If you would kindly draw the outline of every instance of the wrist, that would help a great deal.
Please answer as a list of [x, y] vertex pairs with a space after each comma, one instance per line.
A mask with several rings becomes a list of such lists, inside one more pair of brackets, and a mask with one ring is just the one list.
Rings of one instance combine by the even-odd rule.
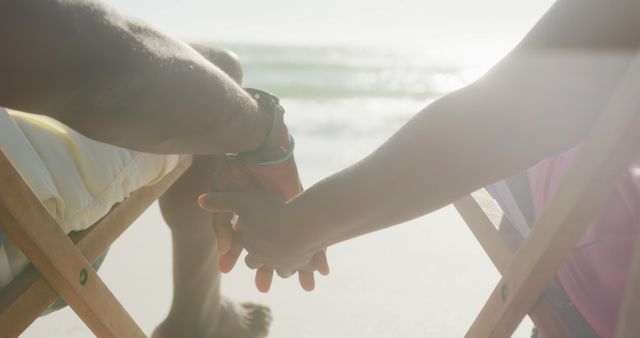
[[253, 99], [257, 105], [256, 119], [263, 119], [266, 117], [269, 122], [266, 133], [257, 133], [262, 139], [258, 146], [248, 150], [237, 153], [231, 154], [234, 158], [256, 164], [266, 164], [277, 163], [290, 157], [293, 145], [287, 128], [284, 122], [284, 108], [281, 106], [277, 97], [269, 93], [260, 90], [249, 88], [244, 89]]
[[308, 206], [302, 193], [302, 195], [286, 203], [283, 209], [283, 216], [284, 224], [291, 224], [289, 228], [292, 232], [296, 243], [292, 243], [294, 247], [298, 247], [301, 255], [311, 255], [329, 246], [330, 244], [330, 236], [327, 232], [329, 229], [322, 218], [322, 213], [316, 213], [318, 206]]

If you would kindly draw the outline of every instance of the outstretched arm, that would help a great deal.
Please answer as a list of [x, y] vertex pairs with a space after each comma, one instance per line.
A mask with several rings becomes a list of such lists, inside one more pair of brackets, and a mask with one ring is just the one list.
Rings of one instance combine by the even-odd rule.
[[364, 160], [318, 183], [287, 204], [278, 203], [265, 194], [211, 194], [202, 200], [212, 210], [232, 210], [239, 213], [242, 226], [235, 236], [253, 254], [259, 257], [266, 264], [277, 266], [294, 266], [308, 260], [312, 253], [332, 244], [412, 219], [438, 209], [483, 186], [524, 169], [545, 157], [562, 151], [578, 143], [586, 136], [594, 121], [605, 106], [640, 45], [640, 23], [635, 19], [640, 13], [640, 4], [634, 1], [565, 0], [557, 3], [537, 25], [518, 47], [479, 81], [463, 89], [439, 99], [419, 113], [387, 142]]
[[265, 138], [271, 123], [271, 115], [259, 113], [256, 103], [229, 77], [187, 45], [159, 32], [148, 25], [123, 15], [96, 0], [0, 0], [0, 106], [52, 116], [82, 133], [97, 140], [137, 150], [160, 153], [181, 153], [216, 154], [256, 149]]

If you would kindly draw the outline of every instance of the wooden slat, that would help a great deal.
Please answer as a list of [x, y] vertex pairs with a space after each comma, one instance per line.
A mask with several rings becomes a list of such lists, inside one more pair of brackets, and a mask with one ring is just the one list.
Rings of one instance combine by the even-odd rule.
[[616, 334], [616, 338], [635, 338], [640, 337], [640, 255], [640, 245], [637, 245], [635, 251], [634, 257], [632, 260], [632, 268], [629, 282], [627, 288], [625, 291], [624, 303], [619, 316]]
[[[128, 227], [132, 223], [180, 177], [190, 166], [192, 162], [192, 156], [185, 156], [174, 169], [155, 184], [139, 189], [128, 198], [114, 208], [111, 212], [90, 228], [71, 238], [89, 262], [95, 261]], [[54, 302], [58, 295], [32, 266], [0, 291], [0, 337], [16, 337], [20, 334], [47, 308]]]
[[471, 196], [468, 196], [458, 201], [454, 205], [463, 219], [493, 263], [496, 268], [502, 273], [512, 260], [513, 254], [504, 241], [496, 229], [496, 225], [490, 219], [475, 199]]
[[527, 312], [531, 309], [547, 284], [562, 264], [587, 226], [599, 211], [614, 189], [615, 184], [629, 165], [640, 153], [640, 101], [638, 97], [638, 88], [640, 88], [640, 58], [635, 58], [609, 104], [582, 147], [572, 166], [564, 177], [556, 193], [509, 266], [468, 332], [466, 337], [509, 337]]
[[0, 338], [6, 338], [17, 337], [44, 311], [55, 301], [57, 294], [40, 276], [36, 269], [32, 266], [30, 266], [9, 284], [3, 288], [0, 297], [0, 315]]
[[44, 277], [51, 286], [58, 292], [94, 333], [97, 337], [144, 337], [144, 334], [104, 284], [78, 249], [61, 229], [26, 184], [4, 154], [0, 153], [0, 186], [11, 194], [0, 194], [0, 223], [6, 233]]
[[[470, 195], [454, 203], [454, 205], [465, 222], [492, 261], [497, 270], [502, 274], [508, 266], [514, 256], [497, 230], [499, 224], [492, 220], [488, 217], [486, 207], [482, 208], [474, 193], [474, 196]], [[560, 315], [546, 297], [542, 296], [531, 311], [528, 313], [531, 319], [539, 330], [543, 333], [543, 337], [564, 338], [576, 338], [570, 333], [570, 329], [562, 321]], [[502, 220], [504, 226], [511, 226], [507, 220]], [[485, 190], [484, 194], [489, 195]]]

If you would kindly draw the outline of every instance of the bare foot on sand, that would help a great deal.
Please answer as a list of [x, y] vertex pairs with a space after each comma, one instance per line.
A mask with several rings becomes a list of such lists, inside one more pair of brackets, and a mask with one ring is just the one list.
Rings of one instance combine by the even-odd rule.
[[252, 303], [244, 303], [238, 304], [223, 298], [220, 308], [220, 316], [217, 321], [213, 320], [209, 324], [216, 327], [203, 328], [185, 327], [185, 325], [173, 325], [171, 319], [165, 320], [153, 333], [152, 338], [179, 338], [183, 337], [198, 338], [263, 338], [267, 336], [272, 319], [269, 307]]

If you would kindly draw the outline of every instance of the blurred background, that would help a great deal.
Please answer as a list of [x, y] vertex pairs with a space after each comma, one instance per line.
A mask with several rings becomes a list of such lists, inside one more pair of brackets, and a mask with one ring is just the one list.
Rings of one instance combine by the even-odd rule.
[[[286, 119], [297, 140], [297, 156], [303, 182], [306, 186], [357, 161], [372, 151], [429, 102], [478, 78], [514, 46], [554, 2], [550, 0], [447, 0], [348, 0], [299, 1], [291, 0], [250, 1], [176, 0], [105, 0], [121, 11], [149, 22], [161, 30], [189, 42], [197, 42], [230, 48], [238, 54], [245, 68], [245, 85], [271, 91], [280, 96], [287, 111]], [[317, 290], [310, 294], [300, 290], [295, 280], [276, 281], [270, 294], [262, 295], [255, 291], [251, 271], [241, 265], [224, 279], [223, 291], [234, 299], [265, 302], [271, 305], [275, 320], [270, 338], [345, 337], [462, 337], [500, 277], [453, 208], [448, 207], [417, 220], [330, 248], [329, 259], [334, 273], [318, 281]], [[100, 274], [148, 334], [166, 316], [171, 300], [171, 249], [169, 232], [155, 205], [138, 220], [112, 248]], [[37, 321], [23, 337], [92, 337], [72, 311], [65, 309]], [[532, 324], [526, 320], [514, 336], [528, 338]]]

